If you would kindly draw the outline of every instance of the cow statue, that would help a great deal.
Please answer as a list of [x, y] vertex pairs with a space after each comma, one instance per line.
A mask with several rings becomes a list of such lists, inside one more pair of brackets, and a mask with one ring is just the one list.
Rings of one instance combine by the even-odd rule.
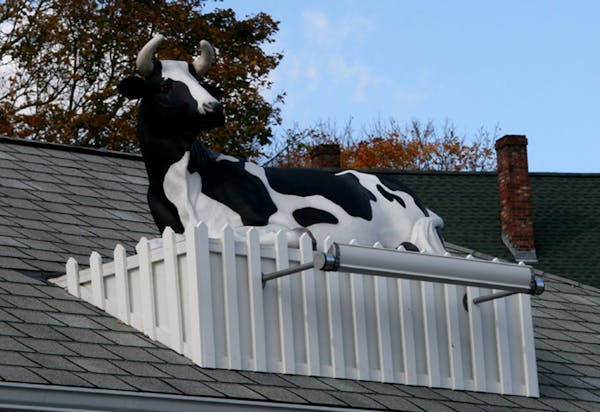
[[302, 232], [309, 232], [319, 247], [328, 234], [337, 242], [347, 242], [354, 238], [362, 245], [371, 245], [378, 241], [386, 248], [404, 245], [406, 249], [437, 253], [446, 252], [437, 230], [443, 223], [439, 217], [425, 207], [415, 195], [395, 179], [387, 176], [345, 171], [335, 174], [315, 169], [289, 169], [264, 167], [207, 149], [197, 139], [198, 133], [223, 125], [225, 118], [221, 102], [222, 94], [217, 88], [201, 81], [214, 59], [214, 49], [204, 39], [200, 44], [201, 54], [191, 63], [181, 61], [153, 60], [152, 56], [165, 38], [157, 34], [138, 53], [136, 64], [138, 75], [126, 78], [118, 86], [120, 93], [130, 99], [141, 99], [138, 116], [139, 140], [149, 180], [148, 200], [152, 215], [161, 233], [169, 225], [176, 233], [183, 233], [184, 227], [202, 221], [208, 226], [209, 235], [216, 236], [227, 223], [239, 233], [250, 227], [256, 227], [263, 240], [284, 229], [292, 243]]

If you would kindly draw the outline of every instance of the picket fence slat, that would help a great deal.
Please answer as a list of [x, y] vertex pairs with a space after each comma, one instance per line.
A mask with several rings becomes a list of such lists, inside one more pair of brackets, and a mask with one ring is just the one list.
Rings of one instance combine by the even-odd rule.
[[69, 293], [76, 297], [81, 297], [80, 275], [78, 262], [72, 257], [67, 260], [66, 266], [67, 288]]
[[186, 231], [186, 257], [188, 274], [189, 312], [190, 316], [189, 337], [191, 349], [191, 358], [195, 363], [204, 365], [208, 367], [216, 367], [214, 334], [211, 272], [209, 262], [209, 242], [207, 226], [201, 222], [194, 226], [189, 227]]
[[[280, 342], [280, 348], [281, 352], [283, 373], [295, 374], [295, 350], [293, 336], [293, 322], [291, 302], [292, 301], [291, 286], [291, 281], [290, 277], [277, 278], [277, 297], [279, 318]], [[287, 240], [284, 232], [280, 231], [276, 237], [275, 249], [276, 257], [276, 269], [281, 270], [289, 267], [289, 260]]]
[[263, 308], [263, 302], [260, 249], [259, 236], [256, 229], [252, 228], [247, 232], [246, 239], [248, 259], [248, 274], [250, 305], [251, 337], [252, 341], [253, 371], [262, 371], [266, 370], [267, 364], [266, 358], [265, 327]]
[[[332, 364], [332, 377], [342, 377], [346, 376], [346, 372], [344, 350], [338, 350], [344, 346], [342, 340], [343, 335], [342, 330], [342, 322], [340, 292], [340, 278], [341, 274], [335, 272], [329, 274], [326, 278], [328, 318], [329, 322], [328, 325], [330, 346], [325, 349], [329, 351]], [[324, 251], [327, 251], [333, 242], [330, 237], [326, 237], [324, 243]]]
[[177, 257], [177, 253], [175, 239], [175, 233], [171, 228], [167, 227], [162, 236], [163, 243], [165, 266], [166, 286], [169, 323], [170, 347], [179, 353], [183, 353], [183, 319], [182, 308], [181, 289]]
[[116, 288], [118, 311], [118, 317], [123, 323], [130, 324], [130, 313], [131, 303], [129, 285], [127, 277], [127, 270], [126, 251], [124, 247], [120, 244], [115, 247], [113, 255], [114, 259]]
[[[320, 367], [319, 346], [317, 322], [317, 304], [315, 301], [316, 296], [315, 277], [316, 274], [314, 268], [301, 272], [303, 307], [303, 317], [304, 321], [303, 330], [305, 338], [306, 356], [308, 369], [307, 373], [310, 375], [320, 375]], [[303, 234], [300, 239], [300, 263], [307, 263], [312, 262], [313, 258], [312, 245], [312, 239], [307, 234]]]
[[145, 333], [150, 337], [148, 338], [155, 340], [156, 338], [156, 313], [155, 302], [156, 302], [152, 268], [151, 251], [149, 243], [146, 238], [142, 238], [136, 247], [137, 252], [139, 257], [141, 284], [143, 329]]

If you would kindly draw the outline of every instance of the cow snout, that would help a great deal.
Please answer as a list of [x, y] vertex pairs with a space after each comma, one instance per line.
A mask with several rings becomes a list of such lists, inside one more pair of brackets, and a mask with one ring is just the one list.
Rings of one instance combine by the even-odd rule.
[[216, 101], [213, 101], [209, 102], [205, 102], [202, 107], [207, 114], [218, 115], [222, 115], [223, 113], [223, 106], [220, 102]]

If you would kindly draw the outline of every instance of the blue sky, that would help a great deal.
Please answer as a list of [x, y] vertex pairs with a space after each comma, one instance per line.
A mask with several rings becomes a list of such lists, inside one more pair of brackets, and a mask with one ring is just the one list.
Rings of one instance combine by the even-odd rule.
[[482, 125], [492, 131], [497, 124], [501, 134], [526, 134], [529, 141], [529, 162], [531, 171], [600, 173], [600, 1], [507, 0], [497, 1], [402, 1], [382, 0], [364, 1], [342, 0], [329, 1], [225, 0], [216, 7], [234, 9], [239, 18], [263, 11], [280, 21], [280, 30], [269, 49], [283, 52], [284, 59], [272, 76], [274, 93], [285, 91], [287, 95], [283, 110], [284, 128], [297, 124], [307, 127], [321, 120], [343, 125], [351, 117], [356, 130], [377, 120], [387, 121], [391, 116], [404, 123], [413, 119], [432, 120], [440, 126], [446, 120], [451, 120], [460, 132], [473, 135]]

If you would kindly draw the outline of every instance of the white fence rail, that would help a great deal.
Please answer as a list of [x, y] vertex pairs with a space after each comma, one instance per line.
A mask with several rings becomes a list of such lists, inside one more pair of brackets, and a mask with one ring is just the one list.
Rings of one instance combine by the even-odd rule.
[[178, 242], [170, 228], [163, 234], [162, 247], [153, 248], [144, 237], [137, 246], [137, 254], [127, 257], [122, 246], [115, 247], [113, 262], [103, 263], [97, 252], [91, 253], [89, 269], [80, 271], [74, 258], [67, 262], [67, 275], [55, 281], [71, 293], [93, 304], [205, 367], [285, 373], [388, 382], [539, 397], [529, 294], [521, 294], [463, 308], [463, 297], [466, 293], [469, 299], [494, 292], [485, 289], [335, 272], [324, 273], [311, 269], [262, 284], [262, 274], [313, 260], [311, 239], [305, 234], [300, 240], [300, 248], [289, 248], [284, 234], [277, 235], [272, 245], [260, 244], [255, 229], [248, 230], [245, 241], [235, 240], [233, 230], [227, 226], [219, 239], [209, 238], [205, 224], [187, 229], [184, 240]]

